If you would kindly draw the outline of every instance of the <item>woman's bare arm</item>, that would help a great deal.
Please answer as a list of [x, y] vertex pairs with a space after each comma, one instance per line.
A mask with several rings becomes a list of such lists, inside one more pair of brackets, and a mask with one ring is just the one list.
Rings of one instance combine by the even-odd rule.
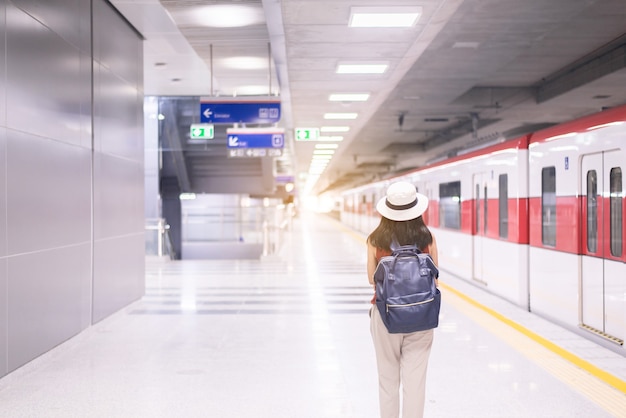
[[374, 273], [376, 269], [377, 265], [376, 255], [376, 251], [375, 247], [368, 242], [367, 245], [367, 272], [369, 283], [374, 286]]

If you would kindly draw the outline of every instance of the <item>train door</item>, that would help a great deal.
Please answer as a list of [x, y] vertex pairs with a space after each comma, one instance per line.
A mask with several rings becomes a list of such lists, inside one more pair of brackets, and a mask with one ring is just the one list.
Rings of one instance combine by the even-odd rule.
[[[615, 256], [612, 241], [613, 219], [611, 219], [613, 209], [611, 198], [619, 187], [619, 197], [623, 194], [621, 174], [621, 167], [624, 163], [619, 160], [620, 152], [615, 151], [583, 156], [582, 161], [581, 179], [582, 189], [582, 230], [581, 297], [581, 322], [583, 326], [610, 338], [616, 328], [614, 321], [621, 321], [620, 315], [613, 315], [609, 312], [623, 312], [624, 306], [617, 307], [613, 306], [611, 297], [614, 278], [608, 268], [607, 262], [610, 255]], [[619, 179], [615, 176], [616, 166], [619, 171]]]
[[474, 206], [473, 215], [472, 239], [473, 253], [473, 279], [482, 283], [486, 284], [486, 280], [483, 273], [483, 268], [486, 256], [483, 249], [487, 226], [487, 176], [481, 172], [473, 175], [473, 202]]

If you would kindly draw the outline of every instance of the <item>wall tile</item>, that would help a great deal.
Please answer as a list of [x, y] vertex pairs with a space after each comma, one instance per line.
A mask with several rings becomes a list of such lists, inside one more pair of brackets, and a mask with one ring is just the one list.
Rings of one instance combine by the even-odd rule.
[[0, 309], [0, 377], [8, 373], [8, 327], [7, 310], [4, 302], [8, 300], [7, 291], [7, 259], [0, 257], [0, 301], [3, 301], [0, 304], [4, 309]]
[[97, 241], [94, 245], [94, 277], [93, 322], [96, 323], [127, 305], [141, 298], [145, 292], [145, 233]]
[[89, 325], [91, 318], [90, 304], [91, 286], [91, 243], [26, 254], [8, 258], [8, 369], [12, 371], [57, 345], [77, 334]]
[[87, 149], [18, 132], [7, 130], [7, 218], [8, 254], [18, 254], [86, 242], [91, 239], [91, 152]]
[[83, 0], [12, 0], [13, 4], [36, 19], [66, 40], [70, 44], [88, 54], [90, 54], [91, 43], [89, 42], [90, 34], [90, 2]]
[[7, 169], [6, 142], [6, 129], [0, 126], [0, 258], [6, 256], [7, 252], [7, 195], [6, 191]]
[[7, 5], [6, 68], [6, 124], [9, 128], [69, 143], [80, 145], [81, 104], [90, 101], [91, 93], [90, 89], [84, 91], [85, 83], [81, 82], [80, 59], [79, 51], [44, 25], [15, 7]]
[[94, 214], [93, 218], [94, 226], [94, 239], [108, 238], [126, 234], [143, 232], [145, 228], [143, 217], [144, 212], [143, 208], [144, 204], [143, 186], [144, 182], [143, 164], [103, 154], [95, 154], [94, 159]]

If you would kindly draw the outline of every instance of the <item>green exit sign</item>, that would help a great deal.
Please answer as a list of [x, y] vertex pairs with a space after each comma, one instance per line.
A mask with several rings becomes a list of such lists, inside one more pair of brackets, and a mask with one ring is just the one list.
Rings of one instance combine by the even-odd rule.
[[296, 128], [295, 131], [295, 139], [298, 141], [310, 141], [317, 140], [319, 137], [319, 129], [317, 128]]
[[214, 125], [210, 124], [192, 124], [190, 128], [190, 139], [214, 139]]

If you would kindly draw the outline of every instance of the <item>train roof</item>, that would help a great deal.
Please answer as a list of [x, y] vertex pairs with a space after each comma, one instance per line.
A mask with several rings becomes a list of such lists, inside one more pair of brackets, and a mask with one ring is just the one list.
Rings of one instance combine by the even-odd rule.
[[576, 119], [551, 127], [539, 131], [531, 135], [529, 144], [545, 142], [553, 140], [557, 138], [567, 136], [571, 134], [588, 131], [612, 124], [622, 123], [626, 122], [626, 104], [618, 107], [608, 109], [595, 114], [589, 115]]

